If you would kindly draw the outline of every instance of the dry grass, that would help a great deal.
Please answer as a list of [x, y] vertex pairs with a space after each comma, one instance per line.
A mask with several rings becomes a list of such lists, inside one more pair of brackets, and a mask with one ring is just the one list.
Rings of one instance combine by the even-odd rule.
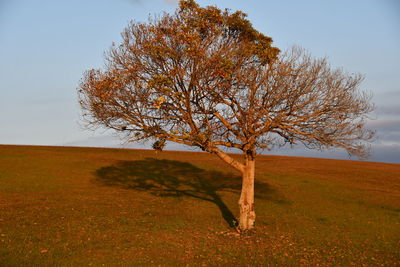
[[273, 266], [277, 265], [332, 266], [344, 265], [367, 266], [400, 266], [400, 165], [364, 162], [269, 156], [259, 156], [256, 163], [257, 195], [256, 201], [257, 223], [256, 230], [244, 235], [238, 235], [230, 226], [237, 211], [240, 182], [238, 175], [217, 158], [209, 154], [185, 152], [166, 152], [156, 155], [154, 151], [82, 148], [0, 146], [0, 266], [93, 266], [160, 265], [164, 266], [197, 265], [254, 265]]

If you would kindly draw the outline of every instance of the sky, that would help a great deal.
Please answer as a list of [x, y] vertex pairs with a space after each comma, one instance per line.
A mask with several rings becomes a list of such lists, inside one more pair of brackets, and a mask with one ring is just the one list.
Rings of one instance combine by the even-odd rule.
[[[145, 144], [126, 144], [111, 132], [102, 130], [94, 132], [84, 130], [80, 117], [80, 108], [77, 102], [76, 89], [85, 70], [103, 67], [103, 54], [114, 43], [121, 41], [120, 34], [131, 20], [145, 22], [150, 15], [174, 12], [178, 1], [170, 0], [20, 0], [0, 0], [0, 144], [49, 145], [115, 147], [149, 147]], [[332, 66], [342, 68], [350, 73], [357, 72], [366, 76], [361, 88], [373, 95], [372, 100], [377, 108], [371, 115], [368, 127], [377, 130], [377, 139], [372, 145], [372, 156], [367, 160], [400, 163], [400, 56], [400, 0], [340, 0], [332, 1], [310, 0], [246, 0], [198, 0], [201, 6], [214, 5], [219, 7], [245, 11], [256, 29], [273, 38], [274, 45], [284, 50], [296, 44], [306, 49], [315, 57], [327, 57]], [[322, 152], [298, 147], [286, 147], [264, 152], [268, 154], [348, 159], [347, 152], [335, 149]], [[166, 149], [188, 149], [171, 143]]]

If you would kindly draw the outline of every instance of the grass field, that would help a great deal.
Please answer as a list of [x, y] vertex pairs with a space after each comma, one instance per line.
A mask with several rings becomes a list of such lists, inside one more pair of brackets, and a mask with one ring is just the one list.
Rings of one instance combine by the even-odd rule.
[[237, 173], [211, 154], [188, 152], [163, 152], [156, 155], [154, 151], [89, 148], [0, 146], [0, 266], [221, 266], [282, 266], [400, 266], [400, 165], [379, 163], [271, 156], [258, 156], [256, 163], [256, 201], [257, 223], [255, 230], [239, 236], [231, 227], [238, 212], [237, 204], [241, 180]]

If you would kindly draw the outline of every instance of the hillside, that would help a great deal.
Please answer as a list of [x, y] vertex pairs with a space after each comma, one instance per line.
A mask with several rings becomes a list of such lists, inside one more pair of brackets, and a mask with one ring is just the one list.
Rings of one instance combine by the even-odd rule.
[[239, 174], [213, 155], [193, 152], [164, 152], [157, 154], [149, 150], [136, 150], [60, 147], [4, 146], [0, 147], [0, 266], [102, 266], [149, 265], [153, 266], [218, 265], [252, 265], [273, 266], [279, 265], [326, 266], [350, 265], [361, 266], [400, 266], [400, 165], [380, 163], [274, 156], [258, 156], [256, 163], [256, 201], [257, 223], [255, 231], [242, 235], [237, 234], [231, 226], [238, 211], [237, 204], [241, 182]]

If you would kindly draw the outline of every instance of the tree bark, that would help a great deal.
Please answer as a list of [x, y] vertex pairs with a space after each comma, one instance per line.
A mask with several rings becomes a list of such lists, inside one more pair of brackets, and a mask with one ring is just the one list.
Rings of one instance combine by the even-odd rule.
[[245, 166], [241, 163], [237, 161], [231, 157], [227, 154], [216, 148], [211, 148], [213, 149], [208, 150], [212, 153], [216, 154], [218, 157], [231, 166], [242, 173], [244, 172], [244, 168]]
[[255, 155], [254, 151], [250, 150], [245, 154], [245, 164], [240, 163], [225, 153], [214, 147], [210, 152], [214, 153], [224, 161], [242, 173], [242, 186], [241, 193], [239, 201], [239, 209], [240, 209], [238, 230], [243, 231], [243, 232], [254, 228], [255, 220], [256, 217], [254, 207], [254, 196], [255, 164]]
[[240, 231], [246, 231], [254, 228], [255, 220], [256, 217], [254, 207], [254, 183], [255, 163], [254, 156], [250, 154], [246, 154], [245, 163], [244, 169], [242, 173], [242, 188], [240, 197], [239, 202], [240, 214], [239, 221], [239, 225], [238, 227]]

